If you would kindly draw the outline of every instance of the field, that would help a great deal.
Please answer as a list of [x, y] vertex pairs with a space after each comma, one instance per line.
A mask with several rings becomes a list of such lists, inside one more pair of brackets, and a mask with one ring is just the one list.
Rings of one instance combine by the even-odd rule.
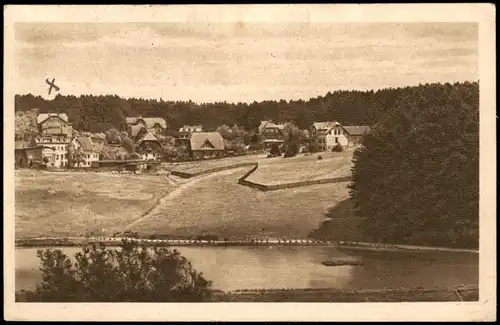
[[[351, 147], [343, 153], [329, 152], [324, 152], [307, 155], [302, 154], [289, 158], [277, 157], [269, 158], [265, 155], [251, 155], [220, 159], [190, 162], [186, 162], [174, 164], [164, 164], [167, 168], [172, 170], [193, 173], [215, 168], [243, 163], [250, 163], [255, 162], [259, 163], [259, 167], [247, 180], [261, 184], [270, 185], [328, 178], [349, 176], [350, 173], [353, 150]], [[323, 159], [317, 159], [321, 155]]]
[[[299, 156], [291, 158], [274, 158], [272, 162], [268, 163], [260, 163], [258, 169], [246, 179], [249, 181], [267, 185], [276, 184], [288, 183], [300, 181], [349, 176], [350, 175], [351, 163], [353, 151], [351, 150], [341, 153], [335, 153], [331, 152], [327, 153], [316, 154], [308, 156]], [[321, 161], [317, 158], [320, 154], [323, 158]]]
[[203, 234], [213, 234], [224, 237], [262, 237], [287, 238], [304, 238], [325, 220], [325, 214], [331, 206], [347, 198], [349, 192], [345, 183], [309, 186], [286, 190], [263, 192], [237, 184], [237, 179], [246, 172], [249, 168], [240, 168], [203, 177], [194, 184], [185, 188], [177, 197], [164, 201], [147, 216], [132, 225], [128, 230], [136, 231], [140, 233], [173, 234], [188, 236]]
[[[348, 198], [347, 183], [318, 185], [268, 192], [262, 192], [237, 184], [238, 180], [250, 167], [243, 167], [175, 182], [163, 176], [81, 172], [53, 172], [29, 170], [16, 170], [16, 234], [18, 238], [38, 236], [79, 236], [93, 234], [109, 235], [127, 230], [139, 232], [144, 235], [156, 234], [189, 237], [204, 234], [214, 234], [220, 237], [237, 238], [247, 237], [304, 238], [321, 225], [329, 208]], [[252, 179], [267, 183], [284, 182], [325, 177], [334, 175], [343, 176], [350, 167], [351, 153], [331, 153], [320, 153], [325, 159], [317, 160], [318, 154], [288, 158], [279, 157], [269, 158], [259, 155], [177, 164], [175, 169], [193, 172], [245, 162], [259, 161], [259, 167]]]
[[102, 232], [109, 233], [122, 230], [123, 226], [139, 216], [157, 204], [157, 200], [173, 189], [174, 185], [163, 177], [142, 175], [138, 176], [106, 173], [78, 172], [53, 172], [30, 170], [16, 170], [16, 184], [15, 193], [16, 233], [17, 237], [50, 235], [54, 236], [70, 235], [75, 236]]

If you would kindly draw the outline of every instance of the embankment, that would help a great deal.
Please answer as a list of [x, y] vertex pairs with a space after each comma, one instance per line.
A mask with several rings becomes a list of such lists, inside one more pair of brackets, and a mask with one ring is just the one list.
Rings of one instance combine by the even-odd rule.
[[220, 302], [420, 302], [443, 301], [478, 301], [479, 297], [479, 288], [476, 286], [460, 286], [456, 287], [439, 287], [427, 289], [425, 288], [404, 288], [393, 290], [351, 290], [329, 289], [295, 289], [245, 290], [229, 292], [214, 292], [212, 300]]
[[226, 170], [233, 169], [250, 166], [254, 166], [256, 163], [251, 162], [253, 163], [242, 163], [225, 166], [223, 166], [215, 168], [208, 169], [196, 172], [186, 172], [173, 170], [172, 169], [171, 174], [182, 178], [190, 178], [202, 175], [210, 174], [213, 173]]
[[255, 163], [253, 168], [238, 179], [238, 184], [263, 191], [272, 191], [284, 189], [315, 185], [333, 183], [347, 182], [351, 180], [351, 176], [340, 177], [311, 180], [300, 181], [280, 184], [272, 184], [268, 185], [250, 181], [246, 179], [257, 170], [259, 165]]
[[[387, 290], [351, 290], [329, 289], [270, 289], [246, 290], [226, 292], [218, 290], [214, 290], [209, 301], [212, 302], [411, 302], [454, 301], [458, 302], [463, 301], [479, 301], [479, 288], [476, 286], [459, 286], [450, 288], [446, 287], [442, 287], [427, 289], [422, 288]], [[29, 292], [16, 292], [16, 302], [36, 302], [36, 299], [29, 298]]]

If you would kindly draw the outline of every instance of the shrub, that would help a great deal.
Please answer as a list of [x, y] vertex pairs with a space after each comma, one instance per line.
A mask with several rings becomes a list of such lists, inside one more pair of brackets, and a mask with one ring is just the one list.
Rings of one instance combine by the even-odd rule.
[[339, 143], [337, 143], [332, 149], [333, 152], [342, 152], [343, 150], [343, 146]]
[[30, 292], [26, 294], [30, 301], [47, 302], [198, 302], [209, 298], [211, 283], [192, 268], [191, 263], [176, 250], [160, 247], [148, 248], [139, 246], [136, 242], [124, 240], [119, 249], [110, 249], [101, 244], [94, 244], [83, 247], [82, 251], [75, 255], [76, 263], [74, 263], [59, 249], [38, 250], [37, 256], [40, 258], [43, 281], [37, 288], [35, 292]]
[[274, 143], [271, 147], [270, 154], [273, 157], [278, 157], [282, 155], [280, 154], [282, 154], [280, 149], [278, 145], [279, 144]]
[[318, 141], [310, 141], [308, 147], [308, 151], [311, 153], [315, 153], [320, 151], [320, 148], [318, 143], [316, 142]]
[[296, 156], [298, 152], [298, 147], [296, 143], [295, 142], [291, 142], [287, 147], [284, 157], [286, 158]]
[[324, 159], [323, 158], [320, 154], [317, 159], [320, 160]]

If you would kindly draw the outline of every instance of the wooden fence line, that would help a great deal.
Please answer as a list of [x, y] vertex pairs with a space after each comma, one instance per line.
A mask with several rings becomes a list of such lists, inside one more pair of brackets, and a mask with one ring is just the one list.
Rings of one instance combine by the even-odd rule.
[[172, 170], [171, 173], [173, 175], [178, 176], [182, 178], [190, 178], [198, 176], [203, 175], [209, 174], [225, 170], [233, 169], [242, 167], [253, 166], [257, 163], [242, 163], [225, 166], [208, 169], [193, 173], [180, 171]]
[[250, 181], [246, 179], [258, 169], [258, 163], [255, 163], [255, 167], [238, 179], [238, 184], [245, 186], [263, 191], [271, 191], [299, 187], [306, 186], [323, 184], [332, 183], [346, 182], [351, 180], [351, 176], [321, 179], [302, 181], [279, 184], [267, 185]]

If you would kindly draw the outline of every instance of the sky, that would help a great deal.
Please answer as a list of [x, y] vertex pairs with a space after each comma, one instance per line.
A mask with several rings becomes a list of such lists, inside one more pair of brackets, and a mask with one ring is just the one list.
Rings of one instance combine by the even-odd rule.
[[226, 23], [15, 23], [15, 48], [18, 83], [17, 93], [38, 95], [50, 99], [56, 94], [48, 95], [47, 78], [54, 79], [61, 95], [100, 94], [115, 94], [125, 98], [135, 97], [202, 102], [226, 101], [231, 102], [249, 102], [267, 100], [307, 100], [338, 89], [354, 89], [363, 90], [416, 85], [420, 83], [470, 81], [478, 81], [478, 25], [470, 23], [254, 23]]

